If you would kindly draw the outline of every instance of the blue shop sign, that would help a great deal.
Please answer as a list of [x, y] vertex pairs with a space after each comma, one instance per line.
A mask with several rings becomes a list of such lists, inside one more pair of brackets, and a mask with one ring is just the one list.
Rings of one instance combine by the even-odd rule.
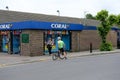
[[1, 24], [0, 26], [0, 30], [9, 29], [12, 27], [12, 24]]
[[[30, 30], [34, 29], [39, 30], [69, 30], [73, 31], [74, 29], [74, 31], [85, 30], [97, 30], [97, 27], [95, 26], [85, 26], [81, 24], [68, 23], [54, 22], [50, 22], [36, 21], [24, 21], [20, 22], [16, 22], [6, 23], [0, 24], [0, 30]], [[113, 27], [110, 29], [114, 30], [118, 30], [120, 28], [115, 28]]]
[[54, 23], [52, 25], [51, 23], [51, 28], [54, 29], [66, 29], [70, 26], [67, 24], [62, 24], [58, 23], [60, 24]]
[[[50, 22], [36, 21], [24, 21], [22, 22], [15, 22], [4, 24], [0, 24], [1, 26], [0, 25], [0, 30], [29, 30], [33, 29], [48, 30], [83, 30], [83, 25], [81, 24], [65, 23], [55, 22]], [[9, 26], [7, 25], [10, 24]], [[11, 25], [13, 26], [10, 26]]]

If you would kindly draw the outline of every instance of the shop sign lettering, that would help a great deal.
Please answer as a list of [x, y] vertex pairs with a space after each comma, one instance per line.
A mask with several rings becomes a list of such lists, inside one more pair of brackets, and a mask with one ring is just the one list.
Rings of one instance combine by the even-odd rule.
[[0, 29], [7, 29], [11, 28], [12, 24], [2, 24], [4, 25], [0, 25]]
[[62, 29], [66, 29], [70, 26], [69, 25], [65, 24], [51, 24], [51, 28], [55, 28]]

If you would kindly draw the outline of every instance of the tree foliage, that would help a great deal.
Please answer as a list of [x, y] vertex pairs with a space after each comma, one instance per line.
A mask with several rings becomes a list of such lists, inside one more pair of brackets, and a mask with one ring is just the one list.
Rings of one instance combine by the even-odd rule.
[[109, 25], [111, 25], [112, 26], [116, 24], [117, 22], [117, 16], [112, 14], [108, 17]]
[[95, 19], [95, 18], [92, 14], [88, 13], [90, 14], [86, 14], [86, 19]]
[[[111, 28], [111, 26], [112, 26], [117, 23], [118, 19], [117, 20], [117, 16], [112, 14], [113, 15], [109, 15], [107, 10], [101, 10], [101, 11], [97, 13], [96, 18], [96, 19], [100, 21], [101, 23], [98, 27], [98, 31], [100, 36], [102, 40], [101, 47], [100, 45], [100, 50], [104, 51], [108, 51], [112, 50], [112, 46], [109, 42], [108, 43], [106, 39], [107, 35], [109, 32]], [[119, 19], [120, 19], [120, 18], [119, 17]], [[119, 23], [119, 22], [118, 21], [118, 23]]]
[[108, 51], [112, 50], [112, 44], [108, 42], [107, 41], [106, 39], [107, 35], [109, 32], [112, 26], [116, 26], [120, 27], [120, 13], [119, 15], [109, 14], [110, 13], [106, 10], [100, 10], [102, 11], [98, 12], [96, 16], [93, 16], [93, 15], [89, 13], [90, 14], [86, 14], [86, 18], [88, 19], [92, 19], [99, 20], [100, 21], [100, 25], [98, 27], [98, 32], [101, 38], [102, 42], [101, 43], [100, 50], [104, 51]]
[[97, 19], [103, 22], [106, 21], [106, 20], [108, 16], [108, 11], [104, 10], [101, 10], [101, 11], [97, 13], [96, 18]]
[[120, 27], [120, 13], [117, 17], [117, 20], [116, 24]]

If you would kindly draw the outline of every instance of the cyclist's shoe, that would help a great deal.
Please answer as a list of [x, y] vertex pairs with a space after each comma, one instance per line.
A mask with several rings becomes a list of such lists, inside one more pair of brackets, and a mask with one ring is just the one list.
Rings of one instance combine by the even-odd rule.
[[67, 58], [68, 57], [64, 57], [66, 61]]

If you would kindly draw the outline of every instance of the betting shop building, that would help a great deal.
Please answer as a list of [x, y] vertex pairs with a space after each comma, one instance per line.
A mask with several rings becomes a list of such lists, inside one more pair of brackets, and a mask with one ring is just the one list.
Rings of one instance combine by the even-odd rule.
[[[11, 54], [19, 54], [25, 56], [39, 56], [48, 54], [48, 50], [46, 46], [46, 43], [51, 36], [52, 40], [54, 43], [52, 47], [52, 52], [54, 52], [58, 51], [57, 38], [59, 36], [61, 36], [63, 41], [65, 42], [65, 50], [68, 51], [76, 52], [81, 51], [89, 50], [90, 46], [90, 42], [92, 45], [92, 49], [98, 49], [100, 45], [101, 41], [101, 39], [97, 31], [97, 26], [99, 25], [99, 21], [93, 20], [76, 18], [68, 17], [56, 16], [52, 15], [48, 15], [32, 13], [20, 12], [14, 11], [0, 10], [0, 51], [3, 52]], [[107, 37], [107, 40], [112, 43], [112, 44], [116, 49], [119, 45], [119, 32], [118, 28], [113, 27], [109, 33]]]

